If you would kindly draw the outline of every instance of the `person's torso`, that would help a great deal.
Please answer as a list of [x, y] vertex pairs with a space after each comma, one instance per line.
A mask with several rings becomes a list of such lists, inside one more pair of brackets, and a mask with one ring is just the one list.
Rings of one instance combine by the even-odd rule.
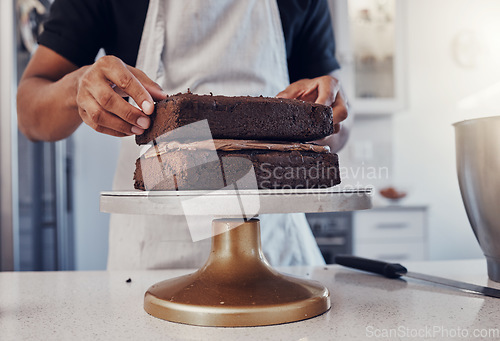
[[[137, 66], [169, 93], [180, 91], [189, 87], [196, 93], [205, 93], [209, 91], [220, 94], [239, 95], [273, 95], [288, 85], [285, 47], [276, 0], [251, 0], [236, 3], [231, 0], [193, 0], [188, 4], [175, 1], [151, 0], [138, 55]], [[122, 255], [125, 248], [132, 256], [126, 263], [134, 262], [135, 266], [148, 268], [201, 265], [208, 250], [206, 242], [194, 244], [184, 240], [189, 229], [191, 237], [194, 230], [210, 228], [213, 217], [190, 215], [185, 209], [185, 217], [169, 217], [165, 220], [150, 216], [132, 217], [114, 214], [111, 225], [109, 268], [117, 268], [123, 265]], [[265, 251], [270, 260], [282, 265], [303, 264], [321, 262], [321, 256], [317, 249], [301, 246], [315, 244], [303, 214], [265, 217], [262, 226], [266, 236]], [[139, 151], [132, 138], [123, 138], [118, 165], [118, 171], [115, 177], [115, 189], [123, 189], [130, 184], [131, 169], [126, 172], [122, 171], [133, 165]], [[168, 254], [160, 251], [167, 247], [171, 250]], [[309, 243], [303, 244], [306, 237], [310, 238]], [[210, 16], [202, 16], [210, 10]]]
[[[128, 65], [136, 65], [137, 58], [142, 34], [148, 8], [149, 0], [136, 1], [134, 0], [109, 0], [105, 2], [106, 4], [107, 14], [105, 38], [103, 42], [104, 48], [107, 54], [114, 55], [120, 58]], [[300, 57], [300, 41], [307, 39], [313, 39], [313, 37], [304, 37], [308, 34], [305, 30], [307, 18], [314, 12], [314, 1], [308, 0], [277, 0], [284, 38], [285, 38], [285, 47], [288, 63], [291, 68], [291, 74], [297, 74], [304, 71], [297, 70]], [[328, 36], [331, 32], [323, 33]]]

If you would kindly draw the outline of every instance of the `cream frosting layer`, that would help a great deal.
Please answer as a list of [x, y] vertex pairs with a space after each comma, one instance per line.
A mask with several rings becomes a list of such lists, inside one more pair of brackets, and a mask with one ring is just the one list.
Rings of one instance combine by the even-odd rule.
[[212, 140], [196, 141], [187, 143], [175, 141], [161, 142], [147, 150], [144, 155], [147, 158], [156, 157], [170, 151], [187, 150], [217, 150], [226, 151], [249, 150], [257, 150], [280, 151], [284, 152], [291, 151], [307, 151], [321, 153], [330, 153], [330, 147], [309, 143], [288, 142], [272, 141], [246, 140], [222, 139], [214, 139]]

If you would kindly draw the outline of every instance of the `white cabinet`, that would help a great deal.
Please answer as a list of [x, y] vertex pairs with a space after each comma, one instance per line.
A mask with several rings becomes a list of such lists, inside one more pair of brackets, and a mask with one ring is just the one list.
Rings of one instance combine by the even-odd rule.
[[358, 256], [389, 261], [420, 260], [427, 260], [427, 211], [426, 207], [413, 207], [391, 206], [390, 207], [376, 208], [371, 210], [355, 212], [353, 225], [354, 233], [354, 238], [353, 253]]
[[405, 28], [404, 11], [405, 1], [391, 0], [329, 0], [331, 9], [337, 46], [337, 55], [342, 68], [341, 77], [350, 102], [356, 114], [391, 114], [406, 107], [405, 55]]

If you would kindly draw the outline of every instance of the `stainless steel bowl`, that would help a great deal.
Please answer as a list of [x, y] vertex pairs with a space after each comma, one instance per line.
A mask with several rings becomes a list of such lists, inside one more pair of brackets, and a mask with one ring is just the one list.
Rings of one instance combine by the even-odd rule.
[[462, 121], [454, 124], [455, 129], [457, 170], [459, 183], [462, 197], [470, 223], [482, 250], [487, 259], [489, 279], [500, 282], [500, 116]]

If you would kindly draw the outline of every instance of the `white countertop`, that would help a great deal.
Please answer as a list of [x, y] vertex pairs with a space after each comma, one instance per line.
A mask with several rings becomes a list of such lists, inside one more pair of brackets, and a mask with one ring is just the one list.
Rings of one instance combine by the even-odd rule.
[[[362, 339], [382, 337], [386, 339], [427, 338], [443, 339], [452, 336], [464, 336], [466, 332], [472, 339], [485, 339], [500, 338], [500, 299], [470, 294], [414, 280], [392, 280], [335, 265], [324, 267], [306, 267], [281, 269], [285, 272], [318, 280], [328, 287], [331, 293], [332, 307], [328, 312], [318, 317], [303, 321], [275, 326], [244, 328], [222, 328], [190, 326], [164, 321], [148, 315], [142, 308], [144, 293], [150, 285], [168, 278], [192, 272], [188, 270], [89, 272], [12, 272], [0, 273], [0, 340], [169, 340], [301, 340]], [[476, 284], [500, 288], [500, 284], [487, 280], [485, 260], [465, 260], [467, 261], [416, 262], [402, 264], [412, 271], [428, 273]], [[128, 278], [132, 279], [132, 283], [125, 283]]]

